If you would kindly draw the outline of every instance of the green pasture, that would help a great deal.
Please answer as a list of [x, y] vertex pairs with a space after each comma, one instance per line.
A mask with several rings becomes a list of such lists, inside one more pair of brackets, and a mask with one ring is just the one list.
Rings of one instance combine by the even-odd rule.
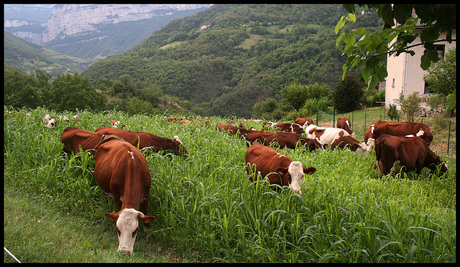
[[[216, 123], [226, 123], [229, 118], [210, 117], [210, 125], [193, 124], [185, 125], [164, 120], [162, 115], [130, 115], [114, 111], [95, 113], [84, 111], [58, 114], [46, 109], [20, 110], [15, 114], [7, 114], [8, 107], [4, 107], [4, 246], [22, 262], [281, 262], [456, 262], [456, 158], [441, 157], [448, 161], [449, 169], [446, 175], [430, 174], [426, 168], [419, 177], [412, 173], [401, 173], [379, 179], [373, 168], [375, 154], [364, 155], [341, 149], [310, 152], [304, 149], [278, 149], [279, 152], [318, 170], [314, 174], [305, 177], [301, 195], [295, 194], [287, 187], [279, 191], [272, 190], [265, 180], [250, 183], [244, 168], [245, 140], [215, 130]], [[53, 129], [46, 129], [40, 119], [46, 114], [55, 115], [80, 116], [76, 127], [92, 131], [103, 125], [106, 120], [114, 119], [122, 121], [128, 130], [143, 131], [170, 138], [177, 134], [190, 153], [186, 156], [156, 153], [145, 154], [152, 181], [148, 211], [157, 218], [149, 227], [141, 227], [134, 246], [134, 254], [126, 256], [117, 253], [118, 242], [114, 224], [103, 213], [117, 210], [114, 200], [106, 198], [93, 177], [94, 159], [82, 151], [76, 156], [63, 156], [60, 136], [64, 128], [73, 123], [60, 123]], [[246, 127], [262, 128], [262, 122], [243, 122]], [[4, 263], [15, 261], [4, 252]]]

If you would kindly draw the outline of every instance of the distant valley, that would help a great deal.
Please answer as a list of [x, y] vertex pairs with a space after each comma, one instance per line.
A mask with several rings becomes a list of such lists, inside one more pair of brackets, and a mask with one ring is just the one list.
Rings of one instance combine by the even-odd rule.
[[[5, 5], [4, 30], [28, 41], [69, 56], [80, 58], [94, 62], [101, 59], [127, 51], [159, 29], [173, 19], [185, 17], [206, 9], [211, 4], [180, 4], [176, 5], [166, 4], [107, 4], [103, 5], [95, 4], [62, 4], [58, 5]], [[21, 16], [21, 12], [29, 17]], [[48, 20], [44, 20], [48, 13]]]

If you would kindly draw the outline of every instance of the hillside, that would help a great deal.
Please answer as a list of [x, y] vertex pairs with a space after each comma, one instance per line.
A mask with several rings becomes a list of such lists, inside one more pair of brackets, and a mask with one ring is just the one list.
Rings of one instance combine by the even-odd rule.
[[4, 64], [27, 74], [33, 74], [36, 69], [42, 70], [50, 74], [54, 77], [67, 73], [80, 73], [89, 65], [87, 61], [77, 58], [71, 57], [26, 41], [11, 34], [5, 31], [4, 32]]
[[[320, 5], [316, 4], [290, 5], [214, 5], [206, 10], [185, 18], [173, 20], [129, 51], [97, 62], [81, 74], [86, 77], [95, 85], [100, 78], [117, 79], [122, 75], [130, 75], [133, 81], [140, 81], [157, 86], [165, 93], [188, 101], [204, 110], [204, 115], [214, 115], [250, 117], [254, 103], [270, 97], [280, 98], [279, 91], [285, 86], [292, 83], [310, 84], [315, 82], [327, 84], [332, 90], [340, 80], [345, 57], [341, 56], [342, 52], [336, 49], [334, 28], [337, 22], [346, 12], [341, 5]], [[382, 27], [383, 23], [376, 14], [369, 13], [357, 16], [362, 23], [358, 27]]]

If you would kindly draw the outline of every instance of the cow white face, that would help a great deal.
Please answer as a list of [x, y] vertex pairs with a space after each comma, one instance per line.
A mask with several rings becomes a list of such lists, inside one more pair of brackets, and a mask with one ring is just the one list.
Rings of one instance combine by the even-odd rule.
[[133, 252], [133, 248], [135, 240], [138, 230], [138, 220], [146, 224], [147, 224], [157, 218], [153, 216], [148, 216], [143, 214], [143, 213], [132, 208], [124, 208], [121, 212], [115, 213], [116, 212], [109, 213], [105, 213], [106, 216], [113, 221], [116, 221], [116, 228], [119, 242], [119, 246], [117, 251], [126, 254], [130, 254]]
[[119, 243], [119, 246], [117, 251], [126, 254], [130, 254], [133, 252], [133, 248], [135, 240], [138, 230], [138, 217], [140, 212], [134, 209], [128, 208], [122, 211], [119, 215], [116, 225]]
[[288, 171], [291, 177], [291, 182], [289, 185], [290, 189], [291, 188], [296, 192], [300, 194], [301, 194], [301, 186], [303, 182], [304, 172], [302, 163], [298, 161], [294, 161], [292, 162], [291, 162], [288, 168]]
[[56, 122], [54, 117], [52, 117], [48, 114], [46, 114], [43, 118], [43, 120], [42, 118], [44, 125], [45, 123], [45, 127], [49, 128], [53, 128], [55, 126]]

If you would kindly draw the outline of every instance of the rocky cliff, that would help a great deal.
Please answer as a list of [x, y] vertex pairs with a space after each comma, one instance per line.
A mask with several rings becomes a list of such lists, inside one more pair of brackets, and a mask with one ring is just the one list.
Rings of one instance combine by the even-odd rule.
[[104, 24], [114, 24], [127, 21], [133, 21], [152, 18], [152, 17], [169, 15], [178, 11], [196, 9], [211, 6], [208, 4], [65, 4], [53, 6], [52, 15], [48, 21], [46, 29], [43, 33], [42, 38], [42, 43], [46, 43], [56, 39], [61, 39], [72, 36], [83, 35], [86, 33], [97, 31], [97, 25]]

